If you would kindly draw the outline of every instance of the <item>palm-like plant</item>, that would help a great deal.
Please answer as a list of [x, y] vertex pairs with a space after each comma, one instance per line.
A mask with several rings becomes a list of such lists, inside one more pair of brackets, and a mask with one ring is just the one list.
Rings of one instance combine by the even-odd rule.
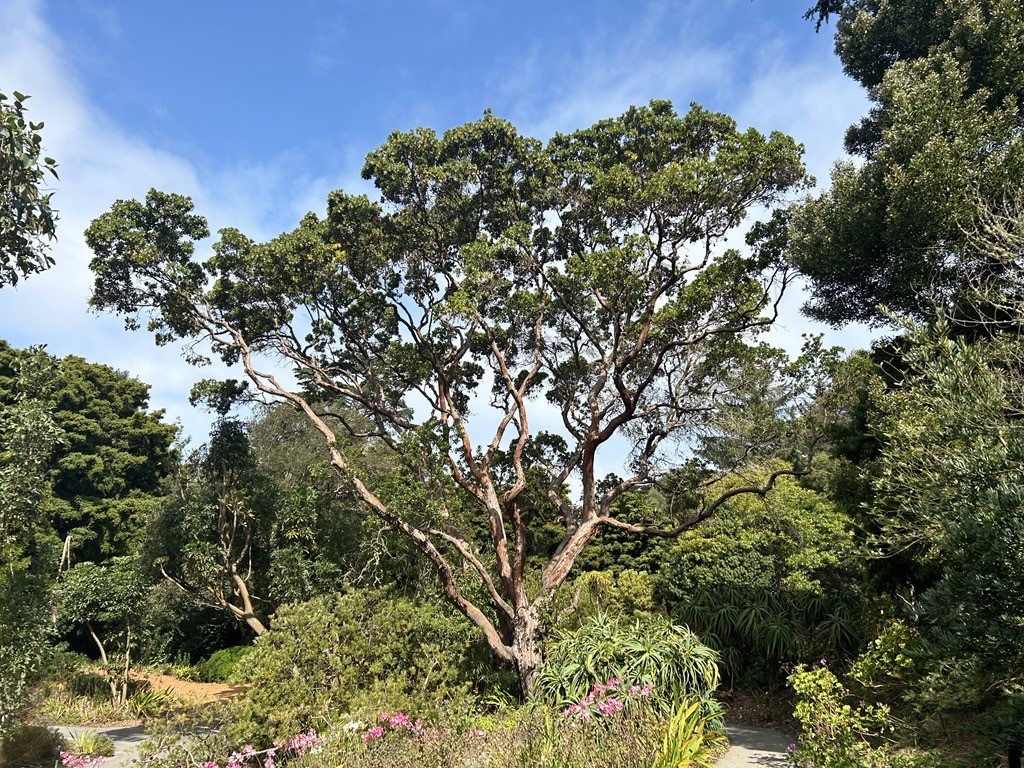
[[719, 684], [718, 653], [703, 643], [687, 628], [660, 616], [650, 616], [630, 621], [600, 613], [591, 618], [577, 631], [558, 633], [547, 647], [547, 657], [541, 673], [541, 688], [547, 698], [559, 705], [571, 704], [585, 696], [593, 683], [618, 678], [628, 684], [651, 685], [664, 702], [687, 696], [705, 701]]

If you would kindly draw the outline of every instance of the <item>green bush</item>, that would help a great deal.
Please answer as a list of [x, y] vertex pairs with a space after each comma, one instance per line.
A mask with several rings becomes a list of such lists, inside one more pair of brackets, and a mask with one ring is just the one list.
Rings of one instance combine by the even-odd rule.
[[587, 694], [593, 683], [618, 678], [626, 684], [651, 685], [659, 698], [666, 703], [688, 697], [707, 701], [719, 683], [718, 654], [704, 644], [684, 626], [674, 624], [666, 618], [655, 615], [628, 620], [602, 613], [590, 619], [578, 630], [557, 633], [548, 646], [540, 677], [541, 690], [547, 699], [560, 707], [579, 701]]
[[273, 628], [258, 639], [241, 672], [239, 680], [251, 685], [233, 703], [235, 718], [229, 732], [241, 742], [263, 743], [310, 728], [321, 732], [345, 714], [390, 708], [428, 715], [437, 700], [465, 697], [489, 657], [471, 624], [434, 604], [417, 602], [379, 590], [355, 590], [343, 595], [321, 596], [307, 602], [283, 606], [276, 612]]
[[631, 618], [639, 618], [648, 616], [655, 611], [654, 596], [654, 580], [651, 574], [644, 571], [625, 569], [616, 574], [611, 571], [586, 571], [560, 588], [549, 608], [549, 619], [557, 630], [575, 630], [597, 614], [602, 613]]
[[52, 768], [62, 746], [62, 739], [56, 732], [46, 727], [30, 725], [20, 725], [12, 728], [0, 742], [0, 768]]
[[219, 650], [214, 653], [206, 660], [196, 665], [196, 672], [200, 680], [206, 682], [217, 682], [224, 683], [235, 682], [235, 673], [239, 666], [253, 650], [253, 646], [247, 645], [245, 646], [235, 646]]
[[114, 755], [114, 745], [111, 739], [104, 734], [93, 731], [85, 731], [70, 739], [66, 740], [64, 746], [66, 751], [74, 755], [82, 757], [109, 757]]
[[887, 706], [879, 702], [872, 704], [854, 700], [847, 689], [830, 670], [824, 667], [809, 670], [800, 665], [789, 678], [789, 684], [794, 692], [796, 703], [794, 713], [801, 730], [796, 744], [790, 755], [791, 764], [799, 768], [809, 765], [819, 768], [921, 768], [937, 765], [936, 755], [895, 747], [894, 721]]

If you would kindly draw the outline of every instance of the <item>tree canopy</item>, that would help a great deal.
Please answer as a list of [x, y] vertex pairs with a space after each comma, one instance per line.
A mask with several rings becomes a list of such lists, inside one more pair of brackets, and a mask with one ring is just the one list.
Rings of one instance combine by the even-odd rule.
[[806, 308], [812, 316], [837, 325], [852, 320], [888, 323], [879, 305], [898, 316], [919, 319], [931, 318], [937, 306], [957, 317], [974, 309], [963, 306], [962, 275], [998, 275], [999, 265], [963, 247], [980, 211], [999, 206], [1005, 197], [1013, 197], [1024, 173], [1021, 102], [1024, 91], [1024, 13], [1018, 0], [822, 0], [808, 14], [821, 21], [836, 12], [836, 49], [847, 73], [867, 88], [872, 106], [867, 116], [846, 134], [847, 151], [865, 158], [861, 164], [839, 161], [833, 171], [831, 188], [794, 210], [791, 259], [811, 279], [812, 299]]
[[56, 215], [50, 204], [52, 194], [44, 185], [47, 175], [57, 178], [56, 161], [42, 154], [42, 122], [33, 122], [26, 117], [25, 95], [13, 90], [13, 99], [0, 92], [0, 286], [17, 283], [18, 278], [47, 269], [53, 262], [47, 252], [48, 242], [55, 237]]
[[[78, 558], [95, 561], [101, 557], [126, 553], [130, 541], [152, 504], [162, 493], [161, 484], [171, 470], [177, 427], [164, 422], [162, 411], [149, 411], [149, 385], [102, 364], [91, 363], [74, 355], [58, 360], [48, 356], [54, 380], [47, 382], [51, 416], [64, 435], [62, 449], [47, 457], [45, 466], [53, 490], [43, 505], [62, 539], [69, 535]], [[0, 404], [11, 405], [17, 396], [13, 367], [20, 353], [0, 340]]]
[[[513, 663], [529, 688], [540, 660], [537, 638], [541, 607], [564, 580], [582, 548], [601, 528], [673, 536], [712, 514], [722, 500], [704, 500], [665, 529], [619, 520], [613, 503], [630, 489], [655, 483], [666, 471], [665, 459], [713, 426], [718, 405], [742, 383], [755, 336], [770, 325], [790, 273], [777, 248], [778, 220], [755, 228], [747, 253], [722, 245], [753, 205], [772, 205], [805, 182], [800, 147], [788, 136], [738, 130], [731, 118], [695, 107], [679, 116], [668, 102], [654, 102], [542, 145], [492, 114], [439, 135], [426, 129], [395, 133], [367, 158], [363, 173], [381, 192], [380, 202], [338, 191], [329, 195], [326, 219], [309, 213], [296, 229], [261, 245], [233, 229], [223, 229], [208, 260], [195, 259], [195, 246], [209, 231], [187, 197], [153, 191], [143, 201], [119, 201], [86, 231], [96, 277], [92, 306], [126, 315], [130, 326], [146, 310], [158, 343], [184, 339], [196, 360], [201, 340], [227, 363], [239, 363], [256, 390], [300, 409], [325, 439], [332, 463], [371, 511], [409, 538], [437, 570], [446, 598], [482, 630], [496, 656]], [[530, 591], [526, 574], [528, 538], [517, 501], [526, 486], [529, 447], [538, 437], [539, 411], [550, 417], [565, 446], [551, 455], [549, 498], [561, 513], [562, 538]], [[268, 356], [292, 365], [308, 391], [366, 416], [358, 423], [342, 410], [323, 413], [308, 394], [289, 390], [263, 363]], [[362, 465], [367, 444], [385, 445], [401, 462], [402, 472], [375, 477]], [[599, 455], [626, 450], [630, 472], [613, 486], [598, 486]], [[482, 609], [462, 584], [457, 559], [476, 576], [491, 601]], [[727, 493], [762, 492], [790, 468]], [[580, 497], [570, 504], [562, 487], [571, 476], [579, 480]], [[487, 532], [487, 552], [471, 544], [478, 526]], [[495, 470], [499, 450], [511, 472]]]

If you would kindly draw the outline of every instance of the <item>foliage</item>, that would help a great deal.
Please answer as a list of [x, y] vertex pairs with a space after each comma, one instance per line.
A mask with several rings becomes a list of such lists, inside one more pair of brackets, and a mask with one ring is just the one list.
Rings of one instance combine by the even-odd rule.
[[75, 725], [84, 726], [111, 723], [125, 718], [125, 710], [112, 700], [109, 682], [102, 673], [102, 668], [95, 665], [85, 657], [71, 653], [58, 647], [54, 652], [37, 693], [39, 701], [33, 710], [33, 717], [39, 722], [57, 725]]
[[836, 49], [848, 74], [866, 86], [873, 105], [866, 118], [847, 133], [847, 150], [865, 157], [863, 163], [838, 162], [832, 174], [832, 188], [796, 209], [793, 220], [792, 259], [811, 279], [813, 300], [807, 308], [812, 315], [835, 324], [850, 320], [889, 321], [879, 304], [901, 317], [930, 318], [937, 303], [956, 316], [975, 316], [976, 309], [965, 306], [964, 275], [997, 276], [1001, 267], [986, 257], [964, 253], [965, 238], [984, 208], [1000, 209], [1008, 191], [1019, 190], [1024, 164], [1021, 99], [1024, 94], [1024, 13], [1018, 0], [823, 0], [816, 5], [817, 13], [837, 12]]
[[204, 681], [226, 683], [235, 681], [237, 675], [241, 670], [242, 665], [253, 651], [253, 646], [234, 646], [216, 651], [207, 659], [195, 666], [199, 679]]
[[57, 179], [55, 160], [42, 155], [42, 122], [34, 123], [26, 117], [25, 101], [30, 97], [13, 90], [13, 99], [0, 92], [0, 185], [4, 189], [0, 199], [0, 286], [17, 283], [18, 278], [47, 269], [53, 262], [47, 251], [48, 241], [54, 239], [56, 216], [50, 204], [52, 193], [47, 191], [44, 183], [47, 173]]
[[856, 659], [850, 670], [850, 678], [872, 694], [884, 700], [891, 700], [903, 694], [919, 682], [923, 673], [922, 664], [923, 651], [919, 632], [900, 621], [894, 621], [885, 626]]
[[175, 492], [152, 519], [146, 540], [146, 557], [156, 563], [162, 575], [198, 605], [215, 608], [244, 623], [257, 635], [264, 633], [268, 605], [257, 596], [266, 592], [270, 567], [272, 527], [280, 499], [273, 486], [258, 470], [245, 427], [239, 421], [221, 420], [212, 429], [209, 443], [190, 457], [179, 469]]
[[879, 553], [907, 552], [915, 565], [919, 598], [913, 601], [912, 619], [921, 637], [923, 654], [933, 661], [931, 677], [923, 689], [932, 692], [935, 704], [957, 707], [977, 705], [996, 692], [1019, 685], [1023, 659], [1018, 638], [1024, 610], [1019, 584], [1024, 576], [1024, 552], [1020, 545], [1024, 531], [1024, 488], [1019, 471], [1024, 464], [1024, 435], [1017, 415], [1022, 405], [1019, 340], [999, 337], [970, 344], [948, 336], [941, 325], [933, 333], [921, 328], [912, 335], [913, 344], [907, 355], [909, 370], [904, 385], [882, 397], [884, 448], [880, 457], [876, 508], [881, 534], [875, 543]]
[[52, 768], [61, 748], [62, 740], [59, 734], [50, 728], [34, 725], [18, 724], [14, 729], [0, 737], [0, 768]]
[[123, 372], [73, 356], [61, 359], [53, 413], [55, 421], [65, 431], [67, 446], [56, 457], [52, 475], [56, 500], [53, 512], [59, 536], [70, 536], [77, 559], [98, 562], [105, 557], [129, 555], [141, 528], [165, 492], [162, 485], [172, 469], [175, 454], [172, 446], [177, 434], [177, 426], [164, 422], [162, 410], [149, 410], [149, 386]]
[[[221, 763], [227, 768], [274, 768], [277, 761], [287, 763], [306, 754], [320, 754], [322, 739], [313, 731], [306, 731], [279, 740], [275, 740], [272, 745], [262, 749], [257, 749], [248, 744], [224, 754], [205, 752], [206, 758], [197, 760], [196, 754], [203, 756], [203, 752], [195, 752], [197, 745], [191, 742], [176, 749], [172, 747], [169, 754], [161, 755], [158, 759], [161, 766], [173, 765], [176, 758], [183, 757], [187, 760], [187, 764], [201, 768], [220, 768]], [[213, 745], [205, 743], [207, 749]]]
[[[28, 702], [30, 688], [38, 680], [48, 652], [47, 641], [52, 630], [47, 614], [50, 586], [58, 555], [53, 535], [44, 511], [51, 489], [46, 474], [52, 452], [62, 441], [64, 435], [51, 416], [54, 364], [40, 347], [10, 354], [0, 371], [10, 397], [7, 402], [0, 400], [0, 734], [6, 729]], [[0, 344], [0, 353], [9, 349]]]
[[87, 629], [98, 650], [114, 703], [123, 706], [128, 700], [132, 652], [139, 640], [144, 605], [148, 595], [148, 588], [134, 560], [122, 557], [113, 558], [101, 565], [89, 562], [76, 564], [64, 574], [57, 588], [56, 598], [58, 619], [66, 626], [82, 625]]
[[109, 737], [104, 734], [94, 731], [83, 731], [65, 741], [65, 751], [80, 757], [108, 757], [114, 755], [114, 746]]
[[601, 613], [629, 619], [646, 617], [654, 612], [654, 580], [649, 572], [626, 569], [617, 574], [605, 571], [585, 571], [562, 587], [551, 606], [553, 625], [557, 630], [576, 630], [593, 617]]
[[[329, 734], [321, 754], [298, 761], [299, 768], [311, 768], [316, 765], [358, 766], [362, 768], [454, 768], [461, 765], [482, 768], [647, 768], [656, 764], [665, 723], [648, 708], [636, 707], [585, 722], [566, 717], [545, 707], [533, 705], [508, 710], [494, 719], [480, 718], [468, 728], [452, 727], [444, 719], [423, 724], [419, 733], [400, 727], [392, 736], [363, 740], [361, 729], [366, 723], [347, 724]], [[430, 738], [421, 736], [429, 729]]]
[[131, 695], [124, 704], [130, 714], [139, 719], [146, 719], [160, 715], [173, 705], [174, 697], [169, 690], [144, 688]]
[[[193, 258], [209, 227], [186, 197], [151, 190], [144, 201], [119, 201], [90, 225], [86, 238], [95, 255], [92, 306], [124, 315], [133, 327], [145, 313], [158, 343], [184, 341], [196, 363], [206, 358], [193, 341], [210, 342], [209, 353], [240, 367], [256, 390], [299, 409], [321, 435], [331, 463], [374, 516], [402, 535], [437, 572], [445, 598], [481, 631], [496, 657], [516, 668], [524, 692], [531, 690], [540, 661], [540, 613], [589, 540], [603, 529], [644, 530], [615, 517], [612, 503], [625, 492], [657, 480], [669, 455], [712, 425], [720, 399], [757, 361], [749, 346], [771, 323], [790, 272], [779, 260], [779, 221], [755, 228], [747, 253], [719, 247], [752, 206], [771, 206], [806, 182], [799, 147], [789, 136], [738, 130], [733, 119], [695, 107], [679, 116], [668, 102], [658, 101], [542, 144], [492, 115], [438, 135], [426, 129], [394, 134], [365, 160], [364, 174], [381, 192], [381, 203], [339, 191], [329, 195], [327, 217], [306, 216], [295, 230], [262, 244], [226, 228], [205, 262]], [[517, 505], [539, 435], [531, 431], [529, 413], [545, 400], [561, 411], [565, 446], [548, 469], [550, 498], [559, 510], [560, 543], [530, 580], [525, 522]], [[600, 490], [595, 470], [615, 436], [627, 440], [632, 459], [622, 483]], [[303, 391], [291, 391], [255, 366], [260, 354], [294, 365]], [[401, 472], [378, 474], [366, 464], [368, 445], [384, 445], [399, 459]], [[714, 502], [680, 512], [679, 527], [714, 512]], [[561, 498], [569, 475], [581, 478], [578, 503]], [[486, 417], [476, 418], [470, 404], [477, 395]], [[316, 409], [324, 401], [337, 407], [329, 417]]]
[[[60, 435], [59, 450], [46, 454], [44, 467], [53, 491], [44, 495], [46, 515], [51, 518], [61, 540], [70, 535], [75, 558], [96, 561], [109, 556], [126, 554], [143, 523], [162, 492], [160, 487], [171, 467], [176, 426], [164, 423], [162, 411], [148, 411], [149, 386], [107, 366], [88, 362], [73, 355], [58, 360], [40, 350], [19, 351], [0, 341], [0, 402], [5, 409], [28, 397], [46, 405], [49, 420]], [[26, 355], [31, 358], [34, 371], [32, 381], [19, 380], [19, 360]], [[33, 427], [41, 440], [49, 434], [41, 423]]]
[[238, 743], [229, 741], [222, 728], [210, 728], [211, 723], [222, 724], [231, 718], [224, 701], [200, 703], [194, 700], [182, 700], [173, 708], [163, 713], [160, 717], [147, 720], [145, 724], [146, 739], [139, 747], [139, 758], [148, 765], [155, 765], [161, 768], [196, 768], [197, 760], [207, 756], [220, 758], [237, 750]]
[[249, 686], [233, 703], [236, 719], [230, 730], [241, 741], [266, 742], [310, 727], [321, 731], [347, 713], [355, 713], [367, 707], [391, 706], [429, 712], [440, 698], [463, 696], [479, 675], [470, 665], [471, 656], [480, 652], [469, 627], [435, 606], [375, 590], [354, 590], [344, 594], [317, 597], [308, 602], [280, 607], [271, 630], [256, 640], [253, 652], [247, 656], [240, 679]]
[[710, 721], [711, 717], [703, 711], [700, 701], [684, 701], [675, 707], [669, 718], [655, 761], [652, 765], [656, 768], [711, 768], [713, 759], [724, 742], [724, 735], [715, 732]]
[[[337, 590], [342, 578], [358, 586], [394, 585], [403, 593], [423, 593], [430, 575], [405, 538], [368, 514], [355, 493], [333, 470], [323, 448], [323, 437], [303, 414], [288, 405], [259, 408], [256, 417], [246, 425], [259, 472], [276, 486], [280, 499], [274, 518], [267, 597], [276, 604], [307, 600], [319, 594]], [[361, 463], [366, 472], [378, 478], [395, 471], [399, 459], [382, 443], [366, 439], [362, 447]], [[371, 421], [355, 413], [346, 413], [343, 417], [367, 429]], [[316, 404], [319, 412], [330, 413], [333, 406]]]
[[935, 755], [918, 754], [877, 743], [894, 731], [888, 706], [881, 704], [849, 703], [849, 693], [830, 670], [825, 667], [810, 670], [800, 665], [788, 679], [796, 698], [795, 716], [801, 728], [797, 743], [790, 753], [791, 764], [796, 767], [813, 766], [817, 768], [909, 768], [935, 765]]
[[585, 697], [595, 680], [617, 679], [624, 685], [651, 685], [666, 702], [692, 696], [706, 702], [719, 683], [718, 655], [687, 629], [657, 615], [628, 620], [599, 613], [576, 631], [557, 633], [548, 643], [546, 658], [540, 677], [540, 688], [546, 698], [557, 705], [568, 706]]
[[[836, 511], [825, 497], [785, 477], [763, 498], [743, 497], [729, 501], [715, 518], [682, 535], [668, 552], [657, 576], [657, 598], [671, 614], [695, 630], [705, 641], [721, 652], [724, 669], [733, 683], [740, 677], [758, 683], [774, 680], [787, 663], [847, 655], [857, 647], [859, 600], [856, 588], [859, 559], [849, 519]], [[767, 468], [750, 472], [767, 473]]]

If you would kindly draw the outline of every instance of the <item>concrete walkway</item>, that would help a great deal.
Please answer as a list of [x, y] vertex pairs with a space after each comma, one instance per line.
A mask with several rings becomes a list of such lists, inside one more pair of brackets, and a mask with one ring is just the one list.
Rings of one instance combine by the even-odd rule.
[[130, 725], [126, 726], [85, 727], [73, 726], [59, 726], [55, 728], [61, 734], [72, 738], [84, 732], [93, 732], [105, 734], [114, 743], [114, 755], [105, 759], [102, 768], [126, 768], [136, 759], [138, 746], [145, 740], [144, 729], [142, 725]]
[[745, 768], [756, 766], [763, 768], [784, 768], [788, 765], [786, 749], [793, 739], [773, 730], [741, 725], [728, 725], [726, 730], [731, 744], [730, 748], [716, 763], [716, 768]]

